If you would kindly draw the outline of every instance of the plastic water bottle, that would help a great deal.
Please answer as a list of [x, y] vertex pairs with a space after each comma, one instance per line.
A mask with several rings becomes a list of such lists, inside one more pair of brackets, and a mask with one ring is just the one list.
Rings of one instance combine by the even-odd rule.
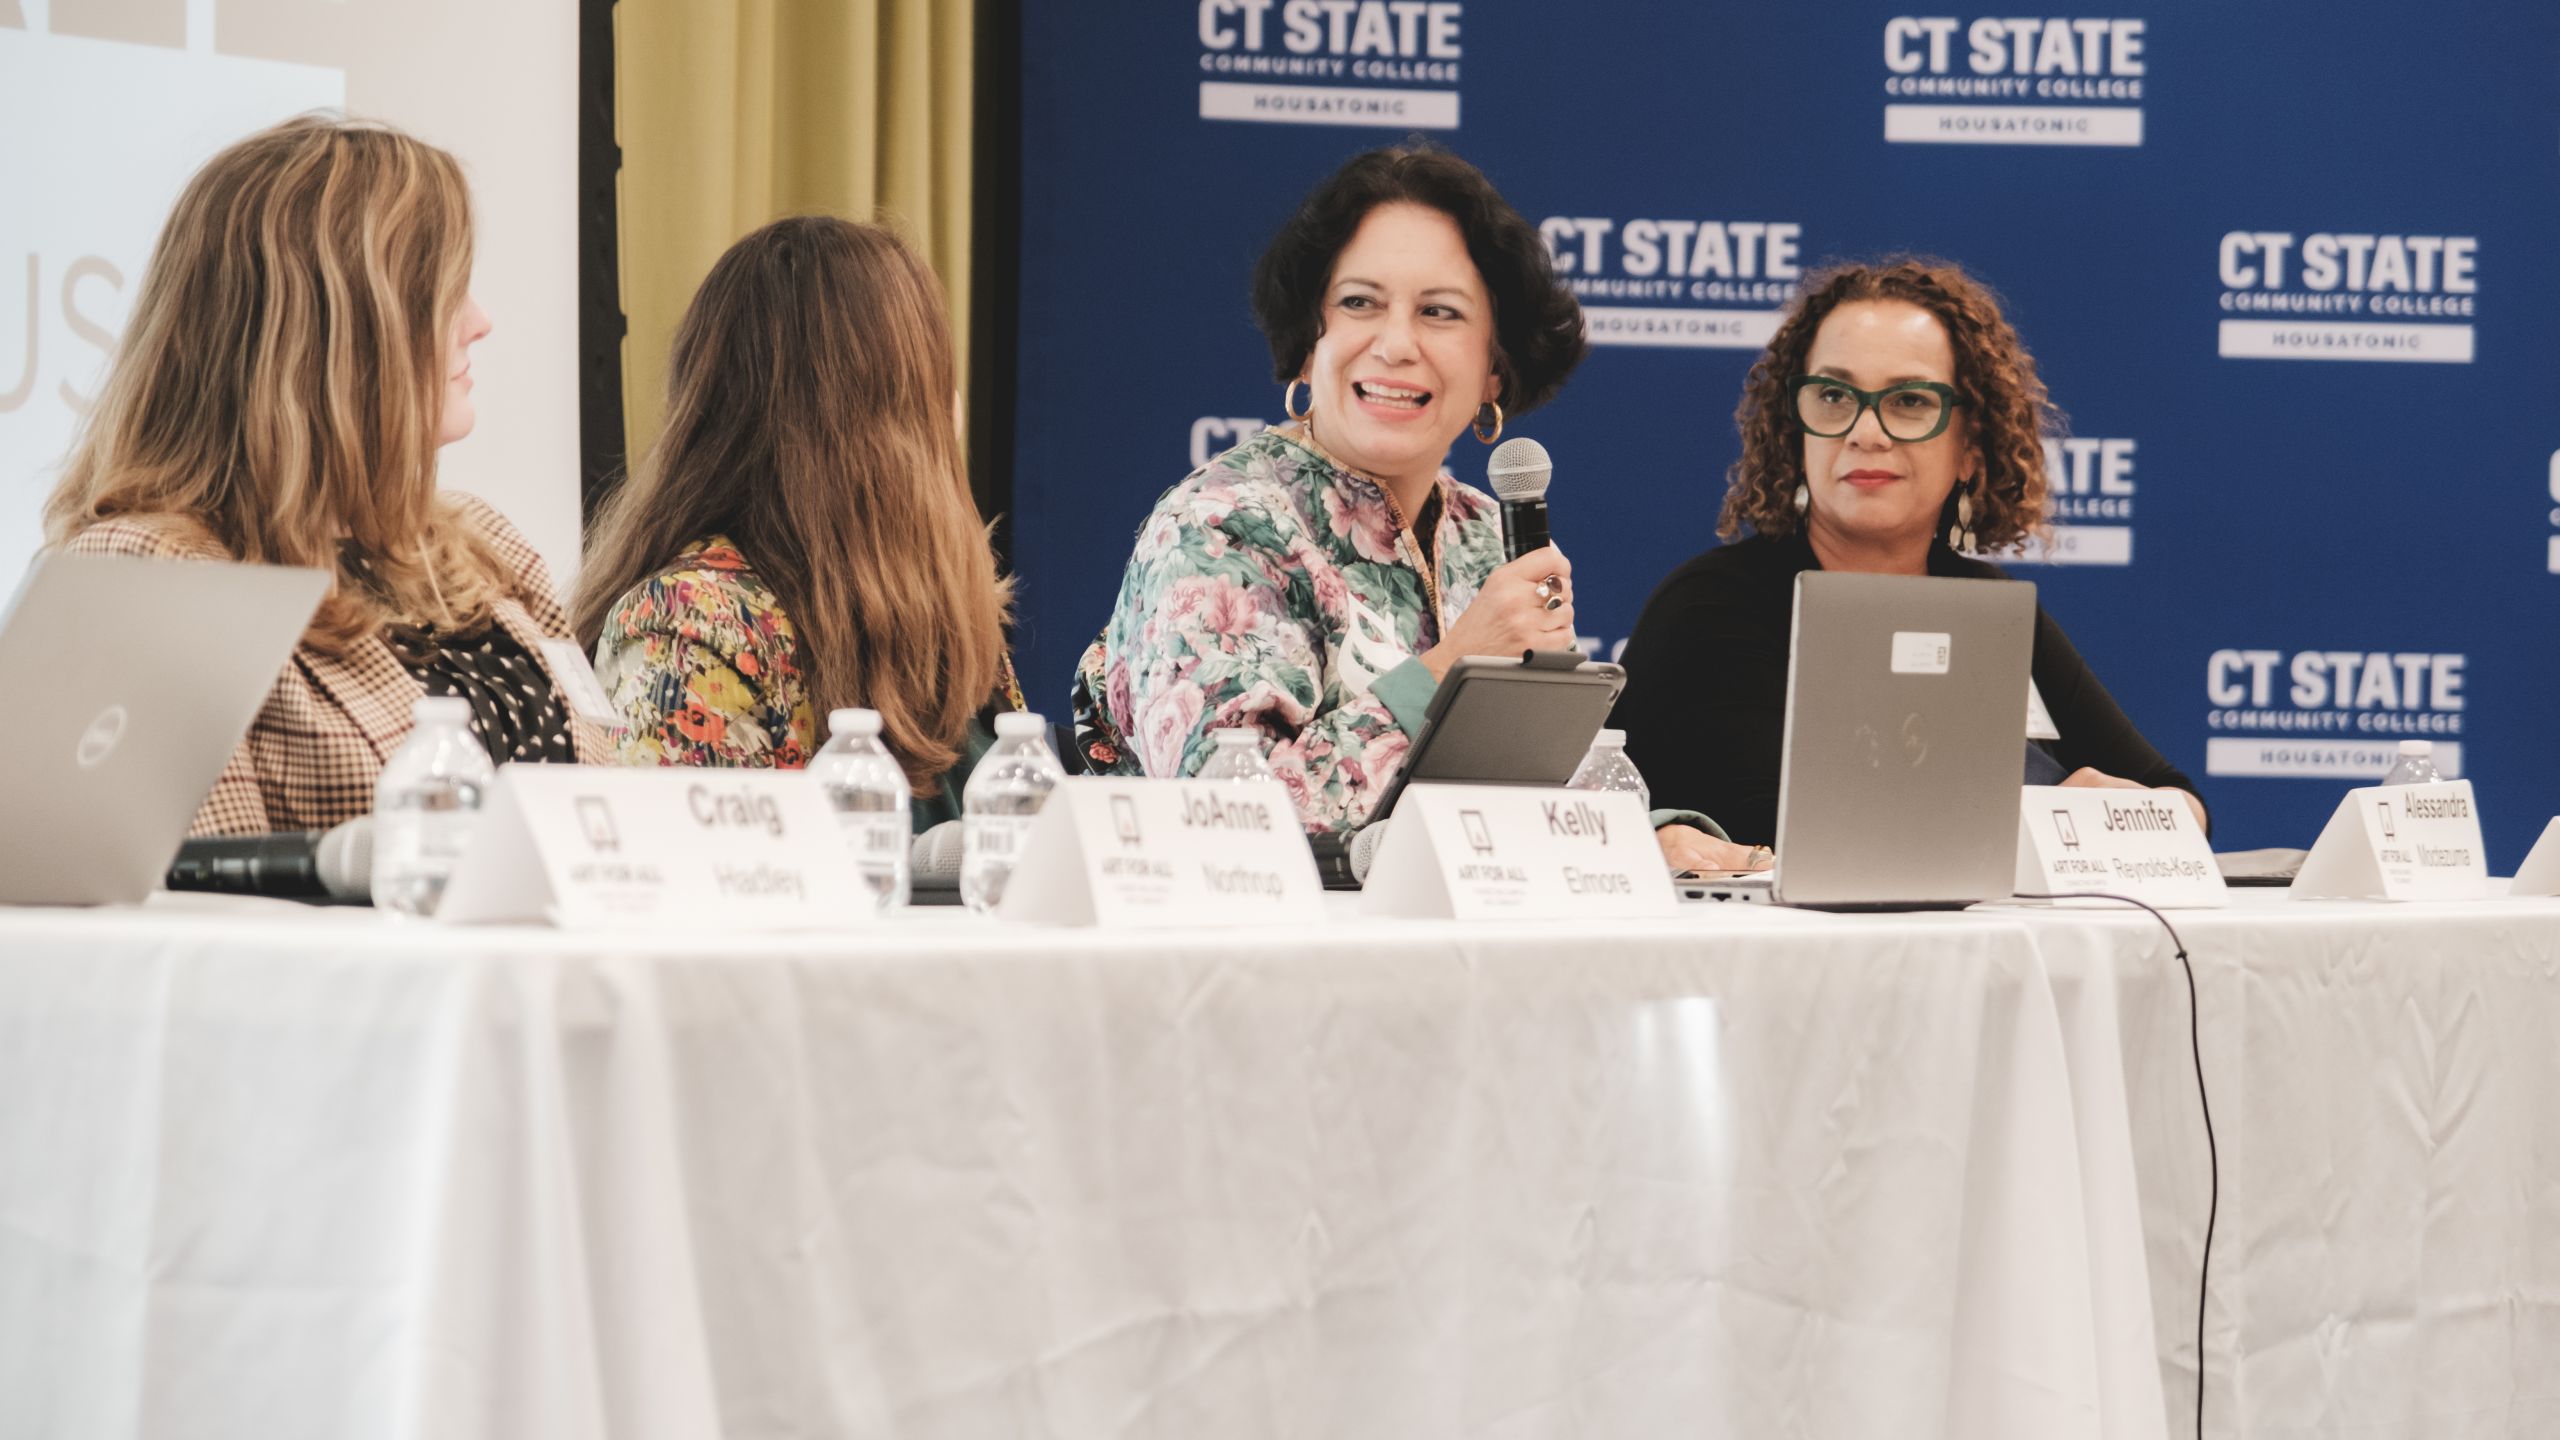
[[1568, 783], [1568, 788], [1601, 791], [1622, 791], [1637, 794], [1641, 805], [1649, 810], [1649, 787], [1625, 751], [1624, 731], [1604, 728], [1598, 732], [1580, 765]]
[[2399, 741], [2397, 760], [2382, 783], [2386, 785], [2407, 785], [2436, 783], [2442, 778], [2432, 760], [2432, 741], [2412, 739]]
[[1216, 748], [1197, 775], [1201, 780], [1247, 782], [1274, 779], [1274, 774], [1263, 751], [1261, 732], [1252, 726], [1214, 729], [1210, 734]]
[[830, 738], [808, 767], [836, 812], [861, 882], [877, 910], [884, 912], [907, 905], [910, 895], [911, 794], [906, 774], [880, 740], [883, 722], [879, 712], [866, 708], [843, 708], [829, 713]]
[[975, 912], [990, 913], [1001, 903], [1012, 872], [1023, 853], [1036, 816], [1063, 777], [1062, 767], [1046, 741], [1046, 721], [1034, 712], [1001, 712], [996, 718], [997, 744], [981, 759], [964, 787], [963, 853], [960, 886], [962, 901]]
[[428, 696], [414, 703], [414, 732], [386, 764], [376, 786], [371, 894], [375, 907], [403, 917], [427, 918], [436, 912], [449, 879], [468, 846], [483, 800], [496, 775], [489, 757], [470, 729], [471, 710], [464, 698]]

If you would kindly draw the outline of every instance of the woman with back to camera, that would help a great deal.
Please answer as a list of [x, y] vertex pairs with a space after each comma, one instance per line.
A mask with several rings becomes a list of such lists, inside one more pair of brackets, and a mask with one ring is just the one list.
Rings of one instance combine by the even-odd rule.
[[494, 759], [569, 761], [603, 754], [602, 737], [564, 703], [543, 645], [569, 633], [541, 558], [489, 504], [437, 490], [437, 452], [474, 428], [470, 348], [493, 328], [468, 289], [474, 250], [467, 185], [453, 156], [383, 125], [312, 115], [271, 127], [222, 151], [186, 184], [158, 241], [104, 390], [45, 512], [47, 541], [70, 551], [317, 567], [337, 576], [285, 670], [192, 823], [196, 835], [324, 828], [370, 812], [381, 767], [411, 731], [414, 702], [428, 693], [468, 700], [475, 734]]
[[[1080, 664], [1075, 699], [1080, 748], [1091, 767], [1174, 777], [1196, 772], [1212, 752], [1211, 730], [1249, 725], [1268, 737], [1270, 761], [1310, 832], [1341, 833], [1361, 826], [1400, 768], [1434, 691], [1458, 657], [1572, 647], [1571, 565], [1551, 546], [1505, 563], [1496, 503], [1443, 469], [1450, 447], [1466, 432], [1490, 446], [1507, 421], [1551, 399], [1587, 350], [1578, 303], [1557, 279], [1541, 238], [1474, 167], [1442, 149], [1417, 143], [1360, 154], [1310, 192], [1264, 253], [1253, 276], [1253, 310], [1269, 345], [1289, 422], [1243, 441], [1164, 494], [1141, 530], [1110, 623]], [[1747, 856], [1685, 819], [1657, 831], [1667, 857], [1680, 866], [1727, 869]]]
[[[1950, 263], [1906, 258], [1828, 268], [1812, 276], [1750, 375], [1737, 416], [1744, 451], [1730, 472], [1717, 533], [1728, 542], [1677, 567], [1648, 600], [1622, 657], [1629, 679], [1614, 719], [1658, 800], [1711, 809], [1739, 840], [1766, 846], [1774, 836], [1795, 575], [1807, 570], [2005, 579], [2000, 567], [1961, 552], [2004, 551], [2037, 530], [2048, 502], [2043, 438], [2059, 424], [2033, 362], [1988, 289]], [[2204, 823], [2194, 785], [2142, 737], [2042, 607], [2037, 610], [2031, 676], [2061, 739], [2025, 742], [2025, 783], [2174, 789]]]
[[1003, 634], [1011, 584], [1000, 577], [968, 485], [961, 447], [955, 353], [939, 286], [921, 259], [889, 230], [821, 215], [779, 220], [741, 239], [711, 268], [675, 335], [665, 429], [641, 465], [600, 514], [574, 606], [578, 634], [595, 647], [598, 677], [624, 720], [621, 754], [629, 763], [803, 768], [821, 743], [818, 717], [855, 705], [881, 713], [883, 739], [914, 787], [916, 829], [960, 816], [960, 786], [992, 741], [992, 710], [1022, 708]]

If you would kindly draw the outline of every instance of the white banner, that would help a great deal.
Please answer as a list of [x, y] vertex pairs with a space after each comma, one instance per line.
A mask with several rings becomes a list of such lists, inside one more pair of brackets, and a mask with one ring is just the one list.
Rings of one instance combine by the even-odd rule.
[[1594, 345], [1670, 348], [1762, 349], [1774, 335], [1783, 312], [1586, 305], [1583, 309], [1587, 338]]
[[1459, 93], [1452, 91], [1336, 87], [1203, 81], [1200, 86], [1198, 118], [1212, 120], [1453, 130], [1459, 126]]
[[[2207, 740], [2206, 765], [2207, 775], [2241, 777], [2307, 777], [2370, 780], [2388, 774], [2399, 758], [2397, 740], [2352, 740], [2216, 737]], [[2461, 778], [2463, 747], [2460, 741], [2434, 740], [2431, 758], [2443, 778]]]
[[1885, 107], [1884, 139], [1897, 143], [2026, 144], [2102, 146], [2140, 146], [2143, 142], [2143, 112], [2140, 108], [2007, 105], [1944, 105], [1890, 104]]
[[2219, 354], [2225, 358], [2343, 361], [2379, 361], [2469, 363], [2474, 359], [2474, 330], [2470, 324], [2413, 323], [2319, 320], [2280, 321], [2226, 320], [2219, 322]]

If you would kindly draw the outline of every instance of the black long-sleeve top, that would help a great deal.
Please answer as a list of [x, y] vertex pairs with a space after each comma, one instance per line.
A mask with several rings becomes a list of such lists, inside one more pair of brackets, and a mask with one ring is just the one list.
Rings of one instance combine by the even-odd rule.
[[[1674, 569], [1649, 598], [1621, 658], [1628, 680], [1610, 723], [1627, 733], [1627, 749], [1658, 805], [1698, 810], [1714, 817], [1739, 844], [1774, 842], [1795, 575], [1821, 567], [1802, 533], [1786, 537], [1756, 537], [1708, 551]], [[2062, 738], [2038, 743], [2059, 769], [2035, 778], [2048, 784], [2084, 766], [2148, 786], [2196, 791], [2193, 783], [2147, 742], [2084, 662], [2058, 624], [2038, 606], [2030, 673]], [[1931, 576], [2007, 579], [2000, 567], [1933, 544], [1927, 565]]]

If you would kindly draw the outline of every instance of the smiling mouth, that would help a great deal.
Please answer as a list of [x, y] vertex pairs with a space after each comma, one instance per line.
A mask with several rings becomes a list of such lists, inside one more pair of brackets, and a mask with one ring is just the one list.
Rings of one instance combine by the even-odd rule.
[[1414, 388], [1375, 382], [1353, 382], [1352, 387], [1355, 396], [1365, 402], [1392, 408], [1419, 409], [1431, 400], [1431, 392]]

